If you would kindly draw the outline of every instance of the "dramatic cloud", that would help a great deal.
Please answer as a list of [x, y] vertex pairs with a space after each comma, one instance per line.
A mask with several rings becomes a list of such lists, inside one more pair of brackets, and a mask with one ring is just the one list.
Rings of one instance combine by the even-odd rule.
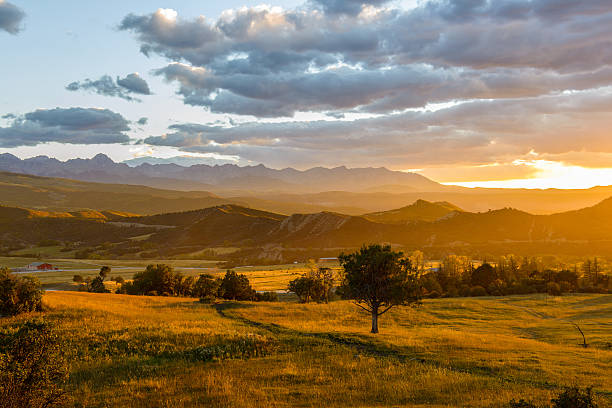
[[511, 99], [491, 101], [487, 100], [468, 102], [436, 111], [418, 111], [352, 121], [324, 121], [269, 123], [255, 122], [228, 127], [191, 124], [172, 125], [168, 134], [147, 138], [144, 142], [152, 145], [173, 146], [189, 152], [226, 154], [279, 166], [310, 166], [315, 163], [329, 165], [360, 163], [360, 165], [385, 165], [396, 168], [447, 165], [483, 165], [495, 162], [510, 163], [519, 158], [542, 156], [576, 154], [575, 160], [581, 155], [612, 151], [612, 140], [609, 136], [612, 120], [609, 113], [612, 108], [612, 89], [604, 91], [586, 91], [534, 98]]
[[129, 131], [128, 121], [119, 114], [106, 109], [82, 108], [57, 108], [53, 109], [40, 109], [15, 118], [9, 127], [0, 127], [0, 147], [7, 148], [21, 146], [33, 146], [40, 143], [55, 142], [75, 144], [98, 144], [125, 143], [129, 142], [129, 138], [125, 132]]
[[142, 125], [146, 125], [148, 122], [148, 118], [146, 117], [141, 117], [137, 122], [137, 124]]
[[11, 3], [4, 0], [0, 0], [0, 30], [3, 30], [11, 34], [16, 34], [20, 31], [20, 27], [21, 23], [25, 16], [25, 13], [19, 8]]
[[132, 73], [123, 78], [118, 77], [114, 81], [110, 76], [106, 75], [97, 80], [86, 79], [80, 82], [73, 82], [66, 86], [66, 89], [72, 91], [85, 90], [94, 92], [100, 95], [122, 98], [129, 101], [136, 101], [140, 102], [141, 100], [132, 96], [132, 94], [147, 95], [151, 94], [149, 87], [146, 81], [140, 77], [139, 73]]
[[192, 20], [181, 19], [174, 10], [162, 9], [150, 15], [127, 15], [119, 27], [134, 32], [144, 54], [157, 53], [174, 62], [156, 71], [157, 75], [179, 85], [178, 92], [187, 104], [206, 107], [213, 112], [270, 117], [292, 116], [297, 111], [327, 112], [338, 117], [343, 110], [385, 114], [434, 103], [458, 100], [535, 97], [567, 90], [581, 90], [611, 85], [612, 49], [609, 44], [612, 33], [612, 3], [607, 0], [592, 0], [581, 2], [549, 0], [450, 0], [428, 1], [411, 10], [392, 8], [394, 3], [381, 0], [312, 0], [303, 7], [291, 11], [261, 6], [227, 11], [215, 22], [202, 17]]

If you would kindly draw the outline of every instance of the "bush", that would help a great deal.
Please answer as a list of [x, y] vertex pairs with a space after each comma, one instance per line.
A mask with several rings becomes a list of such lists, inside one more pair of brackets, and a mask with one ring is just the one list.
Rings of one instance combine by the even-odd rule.
[[278, 301], [278, 296], [276, 292], [263, 292], [261, 293], [256, 293], [255, 298], [256, 301], [273, 302], [274, 302]]
[[437, 291], [435, 290], [433, 291], [428, 293], [426, 297], [433, 299], [438, 298], [442, 295]]
[[523, 399], [522, 399], [519, 401], [512, 400], [509, 405], [510, 407], [511, 408], [538, 408], [537, 406], [531, 403], [526, 401]]
[[565, 281], [561, 281], [560, 284], [559, 283], [561, 293], [567, 293], [571, 292], [573, 288], [571, 284], [571, 283]]
[[80, 283], [82, 283], [84, 280], [82, 276], [83, 275], [74, 275], [73, 278], [73, 282]]
[[466, 297], [470, 296], [470, 288], [468, 285], [464, 284], [459, 288], [459, 295], [462, 297]]
[[[585, 389], [584, 391], [577, 387], [568, 387], [555, 398], [551, 399], [552, 408], [597, 408], [597, 405], [593, 399], [592, 390], [590, 387]], [[538, 406], [522, 399], [519, 401], [512, 400], [509, 404], [510, 408], [538, 408]]]
[[481, 296], [485, 296], [487, 295], [487, 291], [481, 286], [473, 286], [470, 290], [470, 296], [477, 297]]
[[111, 281], [113, 281], [117, 283], [118, 284], [123, 284], [125, 283], [125, 279], [121, 276], [118, 276], [111, 278]]
[[592, 390], [590, 387], [585, 389], [584, 391], [577, 387], [569, 387], [564, 390], [556, 399], [552, 399], [553, 408], [596, 408], [597, 406], [593, 399]]
[[62, 348], [57, 335], [48, 324], [43, 322], [31, 321], [25, 323], [18, 327], [6, 327], [0, 331], [0, 406], [16, 408], [28, 408], [49, 407], [62, 404], [66, 399], [63, 387], [68, 377], [68, 367], [62, 352]]
[[559, 296], [562, 294], [561, 290], [560, 285], [554, 282], [548, 282], [546, 287], [548, 295]]
[[10, 273], [8, 269], [4, 268], [0, 268], [0, 315], [4, 315], [13, 316], [17, 314], [42, 310], [42, 298], [43, 292], [37, 279], [32, 277], [18, 277]]

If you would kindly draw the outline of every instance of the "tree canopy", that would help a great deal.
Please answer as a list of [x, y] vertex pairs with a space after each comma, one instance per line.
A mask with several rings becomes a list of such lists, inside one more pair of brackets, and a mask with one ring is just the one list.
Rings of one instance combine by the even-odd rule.
[[356, 305], [372, 315], [372, 333], [378, 333], [378, 317], [385, 313], [395, 306], [416, 304], [420, 299], [419, 269], [412, 265], [411, 261], [400, 252], [393, 251], [390, 246], [374, 245], [364, 246], [356, 252], [349, 254], [342, 254], [338, 257], [344, 270], [344, 278], [341, 290], [344, 296], [354, 300]]

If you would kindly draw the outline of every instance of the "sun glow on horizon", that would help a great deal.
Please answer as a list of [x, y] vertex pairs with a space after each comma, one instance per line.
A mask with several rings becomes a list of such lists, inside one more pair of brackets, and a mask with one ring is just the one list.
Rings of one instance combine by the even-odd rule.
[[441, 184], [448, 185], [457, 185], [467, 187], [500, 188], [516, 188], [539, 189], [555, 188], [558, 189], [583, 189], [598, 186], [605, 186], [612, 185], [612, 168], [591, 168], [573, 165], [568, 165], [561, 162], [542, 160], [518, 160], [513, 164], [529, 166], [533, 167], [536, 171], [533, 177], [519, 178], [500, 180], [460, 181], [445, 182], [441, 180]]

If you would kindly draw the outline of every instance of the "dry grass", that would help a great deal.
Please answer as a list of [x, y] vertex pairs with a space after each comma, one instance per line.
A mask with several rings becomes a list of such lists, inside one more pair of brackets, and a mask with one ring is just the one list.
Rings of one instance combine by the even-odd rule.
[[[209, 406], [220, 407], [383, 407], [394, 406], [473, 407], [506, 406], [511, 399], [525, 398], [545, 403], [564, 385], [593, 385], [602, 407], [612, 404], [612, 295], [575, 295], [545, 300], [541, 295], [508, 297], [428, 300], [418, 309], [396, 309], [382, 316], [380, 335], [368, 334], [368, 317], [348, 302], [340, 301], [328, 304], [266, 303], [224, 303], [214, 306], [201, 304], [191, 299], [55, 292], [45, 294], [45, 318], [55, 322], [66, 339], [73, 363], [70, 388], [78, 406], [173, 407]], [[577, 346], [581, 339], [569, 321], [579, 322], [591, 344], [587, 349]], [[227, 350], [226, 355], [208, 359], [198, 358], [194, 350]], [[263, 350], [252, 354], [253, 347]]]

